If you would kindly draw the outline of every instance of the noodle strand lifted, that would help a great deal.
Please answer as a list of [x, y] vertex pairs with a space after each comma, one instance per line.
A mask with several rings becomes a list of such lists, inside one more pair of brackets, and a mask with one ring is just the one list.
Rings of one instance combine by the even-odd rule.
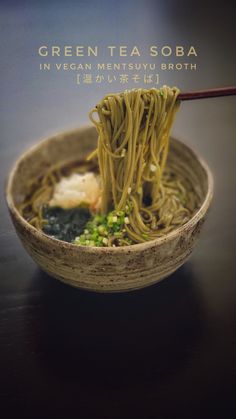
[[[129, 223], [126, 227], [127, 237], [136, 242], [143, 242], [146, 238], [151, 239], [169, 230], [171, 224], [176, 222], [177, 217], [182, 223], [188, 214], [188, 210], [182, 206], [181, 200], [174, 196], [175, 192], [183, 193], [184, 187], [180, 185], [174, 190], [170, 189], [166, 183], [167, 176], [163, 176], [166, 166], [169, 144], [169, 136], [171, 127], [180, 102], [176, 100], [180, 91], [176, 88], [170, 88], [164, 85], [162, 89], [136, 89], [116, 94], [106, 95], [103, 99], [89, 114], [91, 120], [94, 124], [98, 132], [98, 142], [97, 149], [89, 156], [87, 160], [97, 157], [101, 177], [102, 193], [101, 211], [103, 215], [113, 210], [126, 211], [127, 207], [131, 210], [129, 216]], [[98, 114], [95, 120], [94, 114]]]

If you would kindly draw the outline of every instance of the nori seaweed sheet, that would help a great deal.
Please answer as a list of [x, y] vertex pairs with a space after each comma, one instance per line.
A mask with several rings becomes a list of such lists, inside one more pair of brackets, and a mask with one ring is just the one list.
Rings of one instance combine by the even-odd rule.
[[88, 222], [91, 217], [90, 211], [86, 208], [82, 207], [78, 207], [70, 209], [63, 209], [59, 207], [53, 207], [45, 206], [43, 210], [43, 218], [49, 222], [43, 226], [43, 232], [48, 235], [53, 236], [54, 238], [68, 242], [72, 242], [76, 237], [80, 235], [83, 231], [87, 222]]

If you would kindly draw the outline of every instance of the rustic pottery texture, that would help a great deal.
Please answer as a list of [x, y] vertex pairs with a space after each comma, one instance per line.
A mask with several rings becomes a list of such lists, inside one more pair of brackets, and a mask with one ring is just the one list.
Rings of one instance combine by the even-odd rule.
[[96, 146], [97, 134], [94, 127], [87, 126], [75, 130], [59, 134], [44, 140], [23, 154], [15, 164], [9, 176], [6, 188], [6, 198], [9, 209], [16, 231], [26, 250], [38, 265], [45, 271], [54, 277], [73, 286], [99, 292], [111, 292], [132, 290], [148, 286], [157, 282], [169, 275], [182, 265], [192, 252], [211, 202], [213, 191], [213, 181], [211, 173], [205, 162], [200, 158], [187, 146], [175, 139], [171, 139], [169, 162], [180, 172], [185, 172], [199, 196], [199, 208], [195, 214], [189, 222], [163, 237], [141, 244], [117, 248], [99, 248], [81, 247], [54, 239], [35, 229], [24, 220], [17, 209], [27, 193], [27, 182], [36, 178], [43, 173], [52, 165], [77, 159], [81, 160]]

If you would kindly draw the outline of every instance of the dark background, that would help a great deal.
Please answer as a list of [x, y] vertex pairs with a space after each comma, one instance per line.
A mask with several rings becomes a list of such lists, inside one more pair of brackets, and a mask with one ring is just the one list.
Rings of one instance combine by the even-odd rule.
[[[196, 249], [187, 263], [162, 283], [137, 292], [113, 295], [89, 293], [71, 288], [44, 274], [29, 257], [21, 246], [11, 223], [2, 194], [1, 200], [0, 259], [0, 377], [1, 417], [57, 418], [82, 417], [122, 418], [127, 417], [158, 418], [184, 418], [235, 417], [236, 341], [235, 220], [236, 203], [235, 198], [236, 105], [235, 96], [183, 103], [176, 119], [173, 134], [196, 148], [208, 162], [214, 174], [215, 190], [212, 208]], [[198, 51], [198, 71], [161, 73], [161, 84], [178, 85], [183, 91], [235, 84], [235, 6], [230, 2], [150, 1], [92, 1], [8, 2], [1, 1], [1, 135], [0, 139], [1, 155], [0, 175], [2, 190], [8, 171], [19, 154], [41, 138], [61, 130], [88, 123], [88, 111], [111, 87], [106, 84], [99, 86], [76, 86], [72, 73], [40, 72], [37, 48], [42, 44], [127, 45], [195, 45]], [[122, 87], [115, 85], [113, 90], [119, 91]]]

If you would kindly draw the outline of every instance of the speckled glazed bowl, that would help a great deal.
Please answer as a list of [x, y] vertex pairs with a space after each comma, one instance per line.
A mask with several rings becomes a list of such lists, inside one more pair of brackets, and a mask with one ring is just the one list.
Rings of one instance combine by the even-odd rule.
[[93, 127], [88, 126], [47, 138], [26, 152], [18, 159], [10, 173], [6, 187], [6, 198], [9, 209], [16, 231], [26, 250], [36, 263], [46, 272], [56, 278], [70, 285], [88, 290], [104, 292], [126, 291], [141, 288], [156, 283], [171, 274], [183, 264], [191, 253], [197, 239], [211, 202], [213, 191], [213, 181], [211, 173], [206, 164], [188, 146], [177, 140], [171, 138], [169, 160], [179, 172], [185, 172], [200, 197], [200, 207], [193, 217], [184, 225], [160, 238], [141, 244], [117, 248], [101, 248], [81, 247], [52, 238], [37, 230], [24, 220], [17, 209], [27, 193], [27, 180], [36, 178], [53, 164], [62, 163], [77, 159], [81, 160], [96, 146], [97, 134]]

